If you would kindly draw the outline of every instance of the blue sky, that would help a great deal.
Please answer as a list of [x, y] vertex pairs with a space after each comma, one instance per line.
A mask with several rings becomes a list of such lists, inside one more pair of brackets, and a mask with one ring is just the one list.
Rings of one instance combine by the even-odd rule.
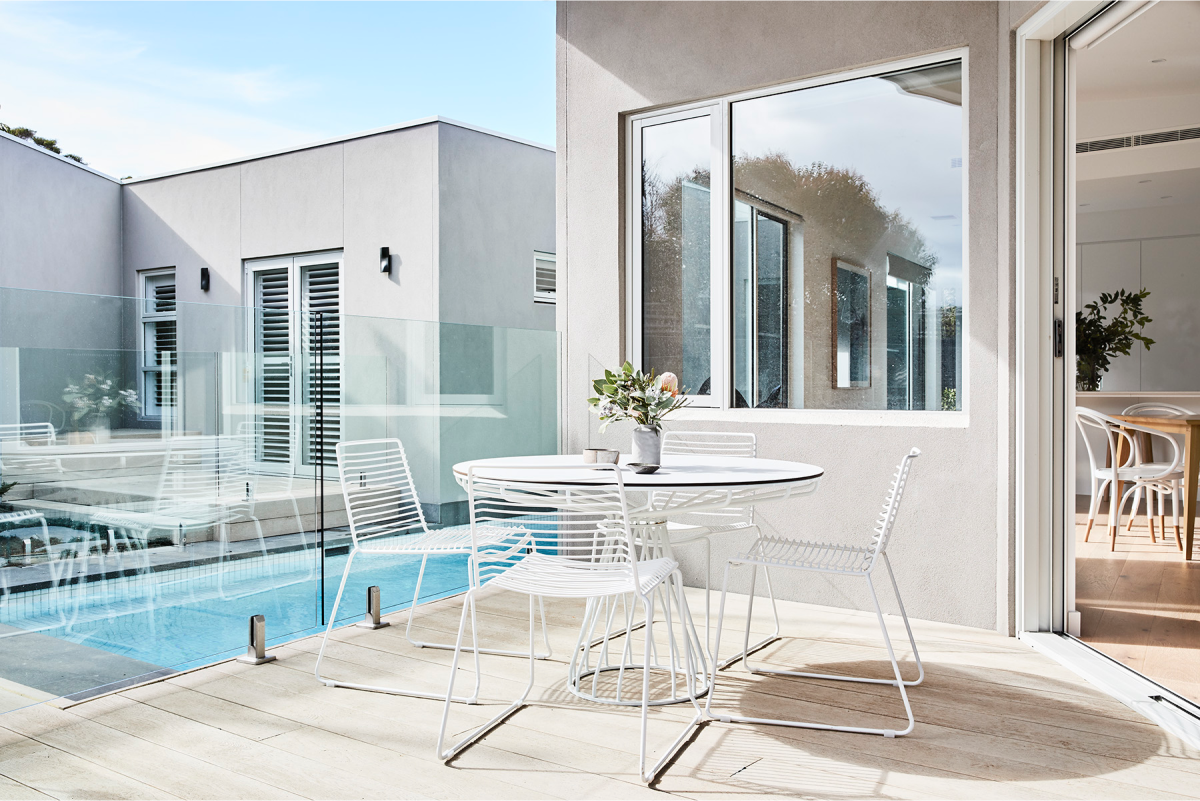
[[0, 4], [0, 122], [29, 127], [58, 140], [64, 151], [80, 154], [90, 166], [115, 176], [144, 175], [217, 161], [439, 114], [541, 143], [554, 145], [554, 4], [550, 2], [82, 2], [44, 3], [4, 2]]

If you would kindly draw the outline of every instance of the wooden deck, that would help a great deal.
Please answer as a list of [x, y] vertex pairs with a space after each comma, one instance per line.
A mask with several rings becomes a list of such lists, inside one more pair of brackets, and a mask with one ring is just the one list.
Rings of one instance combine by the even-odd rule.
[[[63, 709], [47, 704], [0, 715], [0, 798], [642, 798], [667, 793], [693, 798], [776, 795], [833, 798], [1200, 798], [1200, 753], [1017, 641], [984, 631], [918, 621], [916, 629], [928, 672], [927, 683], [910, 691], [918, 725], [912, 735], [891, 741], [877, 736], [707, 723], [651, 789], [637, 781], [637, 717], [635, 711], [596, 707], [573, 698], [561, 686], [582, 607], [579, 603], [547, 602], [557, 659], [539, 664], [536, 699], [554, 705], [526, 707], [447, 767], [433, 756], [441, 703], [320, 686], [311, 675], [319, 639], [309, 638], [274, 650], [279, 660], [259, 667], [225, 663]], [[892, 687], [754, 678], [737, 666], [729, 669], [717, 702], [746, 712], [873, 725], [897, 725], [902, 709]], [[854, 612], [783, 603], [786, 630], [797, 636], [764, 649], [766, 662], [810, 665], [824, 672], [884, 670], [888, 664], [870, 616]], [[338, 631], [327, 670], [346, 679], [401, 680], [444, 691], [448, 652], [408, 647], [399, 626], [374, 631], [352, 628]], [[452, 708], [452, 730], [461, 733], [517, 695], [528, 665], [520, 659], [484, 656], [483, 706]], [[523, 598], [497, 595], [481, 603], [481, 630], [490, 640], [518, 646], [525, 638]], [[673, 739], [691, 706], [652, 712], [650, 746], [661, 748]], [[449, 635], [457, 623], [457, 602], [453, 599], [425, 608], [422, 622]]]

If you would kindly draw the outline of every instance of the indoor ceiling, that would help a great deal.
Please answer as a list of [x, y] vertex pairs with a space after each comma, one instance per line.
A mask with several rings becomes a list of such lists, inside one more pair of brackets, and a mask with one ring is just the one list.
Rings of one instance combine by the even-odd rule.
[[1077, 100], [1084, 101], [1200, 93], [1200, 3], [1195, 0], [1170, 0], [1158, 3], [1106, 39], [1078, 52], [1076, 83]]
[[1076, 190], [1076, 202], [1079, 213], [1090, 213], [1151, 207], [1200, 204], [1200, 168], [1140, 175], [1131, 175], [1093, 180], [1079, 181]]
[[[1104, 135], [1160, 129], [1153, 119], [1176, 119], [1191, 126], [1200, 126], [1200, 119], [1191, 120], [1200, 91], [1200, 2], [1189, 0], [1161, 1], [1104, 40], [1087, 49], [1077, 51], [1076, 92], [1081, 128], [1086, 106], [1089, 128], [1099, 119]], [[1077, 157], [1076, 209], [1079, 213], [1200, 204], [1200, 168], [1195, 168], [1195, 142], [1184, 142], [1083, 154]], [[1169, 107], [1174, 114], [1156, 113]], [[1095, 180], [1082, 180], [1089, 175], [1098, 175]]]

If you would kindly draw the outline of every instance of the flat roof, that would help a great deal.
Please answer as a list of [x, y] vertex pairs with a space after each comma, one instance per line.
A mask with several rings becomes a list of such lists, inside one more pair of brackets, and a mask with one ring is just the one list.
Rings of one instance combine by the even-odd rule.
[[495, 137], [554, 153], [554, 148], [543, 144], [440, 116], [433, 116], [424, 118], [304, 144], [282, 148], [261, 153], [188, 168], [122, 180], [121, 183], [128, 184], [152, 180], [232, 165], [320, 147], [421, 126], [438, 123], [450, 125], [486, 135]]
[[119, 179], [27, 141], [0, 131], [0, 137], [16, 142], [45, 155], [119, 184], [130, 184], [223, 167], [353, 140], [436, 123], [446, 124], [482, 134], [499, 138], [554, 153], [556, 149], [546, 145], [440, 116], [433, 116], [299, 145], [292, 146], [208, 164], [126, 179]]

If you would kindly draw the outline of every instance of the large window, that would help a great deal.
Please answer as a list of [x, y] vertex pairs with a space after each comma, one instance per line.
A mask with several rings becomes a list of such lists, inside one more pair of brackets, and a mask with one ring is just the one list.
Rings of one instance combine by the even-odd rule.
[[641, 220], [630, 246], [630, 290], [633, 356], [644, 369], [676, 372], [696, 404], [718, 407], [961, 410], [965, 214], [963, 64], [956, 58], [809, 85], [748, 93], [689, 108], [635, 116], [631, 121], [631, 217]]

